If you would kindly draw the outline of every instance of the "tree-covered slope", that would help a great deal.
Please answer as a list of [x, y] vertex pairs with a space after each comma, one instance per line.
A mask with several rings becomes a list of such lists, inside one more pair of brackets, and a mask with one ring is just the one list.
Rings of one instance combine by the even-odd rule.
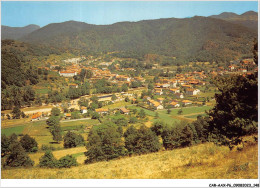
[[81, 22], [76, 22], [72, 21], [54, 24], [50, 24], [24, 37], [23, 40], [32, 43], [44, 44], [65, 49], [77, 49], [81, 51], [132, 51], [146, 53], [155, 53], [186, 58], [201, 60], [223, 60], [235, 58], [249, 53], [251, 49], [248, 44], [252, 42], [253, 38], [257, 37], [257, 33], [245, 27], [222, 20], [213, 18], [201, 17], [197, 17], [180, 19], [173, 18], [141, 21], [137, 22], [122, 22], [109, 25], [92, 25]]
[[13, 40], [19, 39], [40, 28], [40, 26], [36, 25], [30, 25], [23, 27], [11, 27], [2, 25], [1, 28], [1, 39], [15, 39]]
[[256, 31], [258, 30], [258, 13], [253, 11], [249, 11], [239, 15], [234, 13], [226, 12], [222, 13], [218, 15], [214, 15], [209, 17], [216, 18], [228, 21], [232, 23], [241, 25], [247, 27]]

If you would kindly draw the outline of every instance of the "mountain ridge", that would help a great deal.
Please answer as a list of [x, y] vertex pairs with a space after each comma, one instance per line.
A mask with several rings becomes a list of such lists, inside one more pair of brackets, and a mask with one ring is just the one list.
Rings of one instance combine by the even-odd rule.
[[33, 24], [28, 25], [23, 27], [13, 27], [2, 25], [1, 28], [1, 39], [12, 39], [16, 40], [21, 38], [36, 30], [40, 29], [40, 26]]

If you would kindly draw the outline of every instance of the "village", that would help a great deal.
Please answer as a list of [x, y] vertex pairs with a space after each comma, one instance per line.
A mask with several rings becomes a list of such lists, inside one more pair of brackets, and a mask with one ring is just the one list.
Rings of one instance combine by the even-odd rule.
[[[104, 62], [102, 58], [95, 58], [91, 57], [79, 57], [62, 60], [62, 66], [59, 64], [50, 64], [44, 67], [38, 67], [38, 69], [44, 69], [65, 80], [67, 85], [65, 89], [78, 90], [80, 86], [85, 81], [89, 82], [91, 85], [90, 93], [71, 100], [46, 104], [44, 103], [35, 110], [31, 111], [29, 106], [24, 111], [26, 115], [30, 117], [31, 121], [44, 120], [49, 116], [52, 108], [57, 106], [64, 114], [63, 119], [66, 120], [90, 117], [93, 112], [97, 113], [102, 117], [108, 114], [114, 114], [118, 111], [123, 114], [128, 114], [131, 110], [130, 106], [137, 106], [144, 109], [152, 111], [169, 110], [177, 108], [180, 109], [187, 107], [214, 106], [214, 95], [217, 91], [212, 82], [217, 75], [223, 76], [233, 74], [247, 75], [257, 71], [257, 67], [254, 63], [253, 59], [244, 59], [240, 61], [234, 61], [225, 67], [221, 66], [209, 68], [209, 70], [182, 72], [178, 74], [175, 70], [175, 75], [170, 77], [158, 77], [149, 75], [147, 70], [144, 69], [141, 75], [137, 76], [133, 76], [132, 72], [136, 72], [136, 68], [125, 68], [120, 66], [121, 58], [115, 58], [108, 62]], [[106, 93], [97, 93], [95, 90], [96, 81], [104, 79], [109, 85], [119, 88], [124, 86], [128, 88], [116, 92], [108, 90]], [[83, 69], [87, 72], [91, 73], [89, 78], [80, 82], [75, 78], [81, 74]], [[92, 102], [91, 97], [97, 96], [99, 105], [95, 108], [91, 108], [92, 113], [88, 113]], [[165, 67], [161, 67], [154, 63], [156, 67], [152, 67], [152, 71], [154, 69], [165, 71]], [[190, 62], [187, 67], [198, 64]], [[80, 114], [73, 117], [72, 112]], [[79, 101], [87, 101], [87, 105], [84, 103]], [[169, 73], [174, 71], [166, 69]], [[110, 70], [112, 64], [114, 69]], [[44, 95], [48, 98], [48, 93]], [[45, 110], [40, 110], [43, 106]], [[48, 106], [49, 108], [44, 107]]]

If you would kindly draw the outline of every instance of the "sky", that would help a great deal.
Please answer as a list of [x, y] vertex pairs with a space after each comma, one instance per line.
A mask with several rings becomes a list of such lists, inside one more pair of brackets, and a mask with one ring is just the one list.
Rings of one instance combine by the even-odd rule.
[[239, 14], [252, 10], [258, 12], [258, 1], [179, 1], [101, 1], [44, 1], [1, 1], [1, 25], [4, 25], [14, 27], [22, 27], [31, 24], [35, 24], [42, 27], [51, 23], [57, 23], [71, 20], [85, 22], [90, 24], [103, 25], [111, 24], [124, 21], [136, 21], [152, 19], [167, 18], [183, 18], [196, 16], [207, 16], [219, 14], [223, 12], [233, 12]]

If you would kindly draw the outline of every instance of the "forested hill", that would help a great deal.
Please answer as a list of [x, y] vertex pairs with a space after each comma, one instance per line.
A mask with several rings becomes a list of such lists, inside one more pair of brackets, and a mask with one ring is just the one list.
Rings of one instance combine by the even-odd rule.
[[38, 43], [50, 45], [56, 47], [68, 49], [77, 49], [83, 51], [132, 51], [146, 53], [155, 53], [192, 59], [195, 58], [198, 60], [227, 60], [250, 53], [253, 39], [257, 37], [257, 33], [246, 27], [219, 19], [204, 17], [197, 17], [181, 19], [172, 18], [166, 19], [148, 20], [136, 22], [122, 22], [109, 25], [92, 25], [81, 22], [70, 21], [62, 23], [53, 23], [35, 31], [23, 38], [24, 41], [32, 43]]
[[234, 13], [228, 12], [220, 13], [222, 14], [216, 15], [211, 16], [209, 17], [221, 19], [228, 21], [232, 23], [239, 24], [247, 27], [256, 31], [258, 30], [258, 13], [253, 11], [249, 11], [239, 15]]
[[31, 25], [33, 24], [23, 27], [11, 27], [2, 25], [1, 28], [1, 39], [15, 39], [13, 40], [19, 39], [40, 28], [40, 26], [36, 25]]

